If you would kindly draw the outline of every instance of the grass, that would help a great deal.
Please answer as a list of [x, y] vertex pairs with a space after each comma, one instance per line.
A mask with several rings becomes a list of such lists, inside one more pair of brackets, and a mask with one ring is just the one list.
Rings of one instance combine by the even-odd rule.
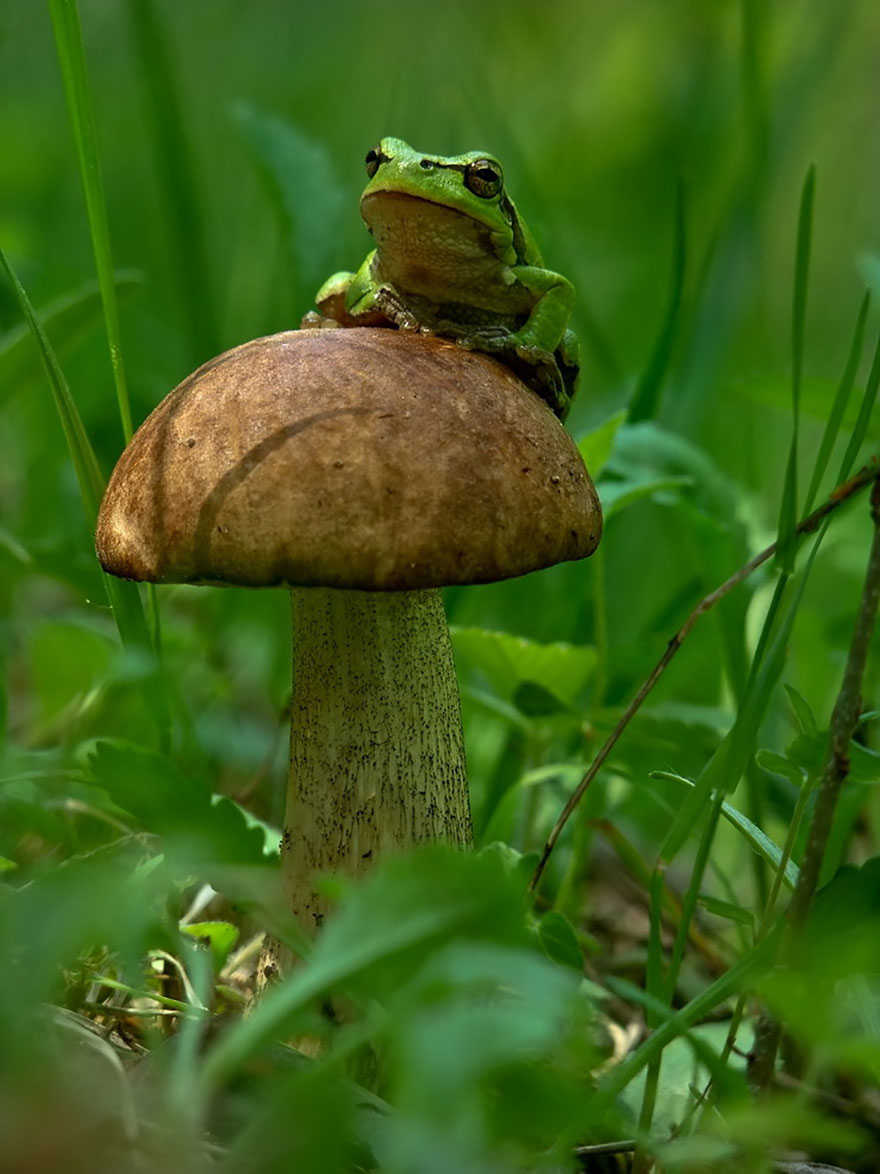
[[[786, 165], [776, 120], [795, 118], [785, 87], [804, 86], [800, 117], [824, 118], [816, 34], [744, 0], [737, 47], [725, 42], [719, 16], [689, 14], [711, 59], [707, 68], [665, 29], [615, 16], [620, 73], [595, 74], [609, 128], [593, 163], [562, 95], [576, 95], [592, 16], [575, 10], [528, 42], [519, 10], [489, 5], [471, 18], [494, 47], [484, 63], [489, 90], [553, 41], [555, 86], [536, 83], [521, 106], [520, 189], [547, 199], [525, 210], [553, 265], [589, 275], [583, 331], [599, 341], [570, 423], [599, 476], [607, 529], [598, 566], [570, 565], [508, 584], [451, 592], [474, 801], [482, 837], [469, 857], [435, 849], [379, 865], [362, 886], [335, 882], [339, 910], [312, 946], [290, 922], [275, 883], [279, 777], [270, 748], [282, 742], [289, 664], [274, 635], [275, 599], [168, 587], [143, 604], [136, 587], [102, 577], [90, 553], [90, 532], [119, 436], [195, 363], [240, 339], [229, 324], [256, 322], [261, 333], [294, 324], [317, 274], [358, 264], [369, 243], [357, 230], [355, 156], [342, 106], [368, 145], [379, 129], [452, 151], [453, 120], [438, 126], [429, 106], [399, 100], [400, 127], [370, 126], [371, 97], [388, 89], [364, 67], [354, 5], [337, 32], [301, 17], [303, 55], [286, 75], [279, 33], [263, 12], [244, 30], [226, 8], [214, 27], [146, 0], [102, 28], [93, 4], [50, 0], [49, 8], [85, 200], [54, 223], [46, 216], [1, 255], [0, 370], [9, 374], [1, 452], [0, 621], [4, 658], [0, 734], [0, 1010], [0, 1121], [13, 1159], [38, 1168], [306, 1169], [429, 1172], [435, 1156], [460, 1171], [592, 1169], [589, 1144], [636, 1138], [635, 1170], [705, 1170], [762, 1169], [791, 1147], [861, 1172], [876, 1169], [880, 1131], [867, 1106], [880, 1058], [874, 935], [862, 928], [875, 888], [874, 724], [867, 718], [854, 734], [849, 794], [829, 829], [851, 863], [838, 871], [824, 848], [826, 885], [802, 920], [789, 975], [774, 972], [784, 899], [811, 860], [803, 842], [861, 592], [869, 519], [840, 494], [804, 553], [803, 519], [875, 449], [880, 344], [863, 379], [863, 349], [877, 323], [867, 293], [849, 317], [841, 307], [858, 294], [839, 255], [828, 260], [828, 207], [846, 210], [850, 192], [823, 163], [823, 142], [801, 143], [800, 171]], [[651, 668], [698, 602], [766, 545], [776, 518], [776, 562], [758, 565], [686, 639], [580, 796], [575, 790]], [[790, 1035], [777, 1131], [749, 1092], [739, 1049], [762, 1001]], [[261, 931], [269, 929], [303, 959], [293, 974], [244, 1016]], [[654, 74], [652, 138], [624, 114], [663, 44], [691, 101], [682, 107]], [[91, 245], [114, 386], [110, 389], [83, 249], [72, 281], [53, 239]], [[398, 81], [416, 91], [443, 75], [444, 29]], [[670, 274], [650, 198], [678, 178]], [[346, 85], [322, 89], [325, 125], [307, 119], [329, 46], [345, 57]], [[465, 144], [511, 133], [502, 107], [463, 120]], [[248, 71], [195, 70], [204, 39], [218, 61], [240, 40]], [[135, 296], [120, 307], [114, 256], [144, 266]], [[114, 90], [104, 37], [123, 30], [125, 84]], [[125, 153], [137, 102], [153, 148], [144, 159]], [[53, 1107], [54, 1137], [14, 1126], [37, 1104]], [[528, 884], [561, 811], [577, 793], [569, 822], [558, 825], [537, 889]], [[50, 1026], [63, 1018], [89, 1045], [89, 1063]], [[131, 203], [131, 171], [155, 184], [155, 202]], [[777, 284], [763, 280], [758, 239], [771, 239]], [[799, 54], [769, 53], [784, 35], [816, 38]], [[649, 1029], [616, 1054], [609, 1043], [642, 1017]], [[227, 109], [220, 142], [210, 134], [218, 84]], [[199, 175], [232, 159], [230, 190]], [[684, 411], [697, 372], [706, 379], [700, 411]], [[828, 386], [820, 419], [810, 411], [816, 375]], [[877, 678], [868, 658], [863, 707], [872, 710]], [[880, 36], [876, 20], [859, 8], [864, 40]], [[554, 240], [571, 242], [570, 266], [550, 254]], [[756, 369], [774, 393], [748, 397]], [[34, 36], [42, 64], [51, 56], [47, 29]], [[843, 1125], [828, 1108], [827, 1091], [849, 1110]], [[731, 118], [725, 105], [735, 80], [743, 99]], [[638, 242], [638, 274], [627, 278], [632, 238]], [[789, 301], [790, 341], [775, 300]], [[156, 665], [160, 607], [165, 670]], [[288, 1044], [318, 1039], [310, 1058]], [[21, 319], [34, 340], [25, 356]]]

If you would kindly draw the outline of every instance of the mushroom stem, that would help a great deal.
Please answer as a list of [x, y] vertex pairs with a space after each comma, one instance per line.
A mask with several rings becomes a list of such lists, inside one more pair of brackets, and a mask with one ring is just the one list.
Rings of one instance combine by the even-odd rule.
[[384, 593], [330, 588], [295, 588], [292, 592], [294, 617], [294, 660], [290, 760], [282, 852], [282, 867], [289, 908], [307, 930], [320, 924], [327, 906], [314, 887], [314, 874], [333, 870], [357, 877], [378, 857], [423, 841], [441, 839], [464, 847], [471, 843], [471, 824], [457, 680], [441, 593], [436, 589]]

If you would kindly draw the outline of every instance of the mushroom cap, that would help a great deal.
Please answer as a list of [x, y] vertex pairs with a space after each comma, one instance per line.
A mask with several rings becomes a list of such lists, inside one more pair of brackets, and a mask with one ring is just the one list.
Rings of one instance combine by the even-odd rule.
[[103, 568], [120, 577], [142, 581], [336, 587], [371, 590], [402, 590], [499, 580], [593, 553], [601, 535], [601, 512], [596, 492], [575, 444], [548, 406], [498, 361], [445, 340], [392, 330], [355, 328], [292, 330], [248, 342], [206, 363], [167, 396], [139, 428], [113, 471], [98, 517], [96, 549]]

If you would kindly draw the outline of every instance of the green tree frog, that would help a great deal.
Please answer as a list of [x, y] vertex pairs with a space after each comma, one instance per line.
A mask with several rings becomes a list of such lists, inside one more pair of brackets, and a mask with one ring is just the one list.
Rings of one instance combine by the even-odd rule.
[[568, 279], [546, 268], [528, 229], [505, 190], [501, 164], [480, 150], [453, 157], [421, 154], [397, 138], [385, 138], [365, 156], [368, 181], [360, 201], [360, 211], [376, 245], [356, 273], [339, 272], [324, 282], [315, 299], [322, 316], [343, 325], [388, 325], [451, 337], [464, 347], [494, 354], [534, 388], [562, 419], [567, 413], [578, 373], [578, 341], [568, 327], [575, 291]]

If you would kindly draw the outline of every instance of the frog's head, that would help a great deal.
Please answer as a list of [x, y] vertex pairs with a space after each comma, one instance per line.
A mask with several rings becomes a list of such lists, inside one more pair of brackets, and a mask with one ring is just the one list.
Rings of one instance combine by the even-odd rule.
[[400, 139], [384, 138], [366, 154], [365, 163], [369, 179], [361, 198], [361, 211], [367, 225], [371, 227], [374, 214], [384, 215], [382, 209], [388, 198], [411, 197], [457, 212], [486, 227], [495, 235], [512, 237], [516, 215], [504, 187], [503, 173], [500, 163], [489, 154], [479, 151], [449, 157], [421, 154]]

